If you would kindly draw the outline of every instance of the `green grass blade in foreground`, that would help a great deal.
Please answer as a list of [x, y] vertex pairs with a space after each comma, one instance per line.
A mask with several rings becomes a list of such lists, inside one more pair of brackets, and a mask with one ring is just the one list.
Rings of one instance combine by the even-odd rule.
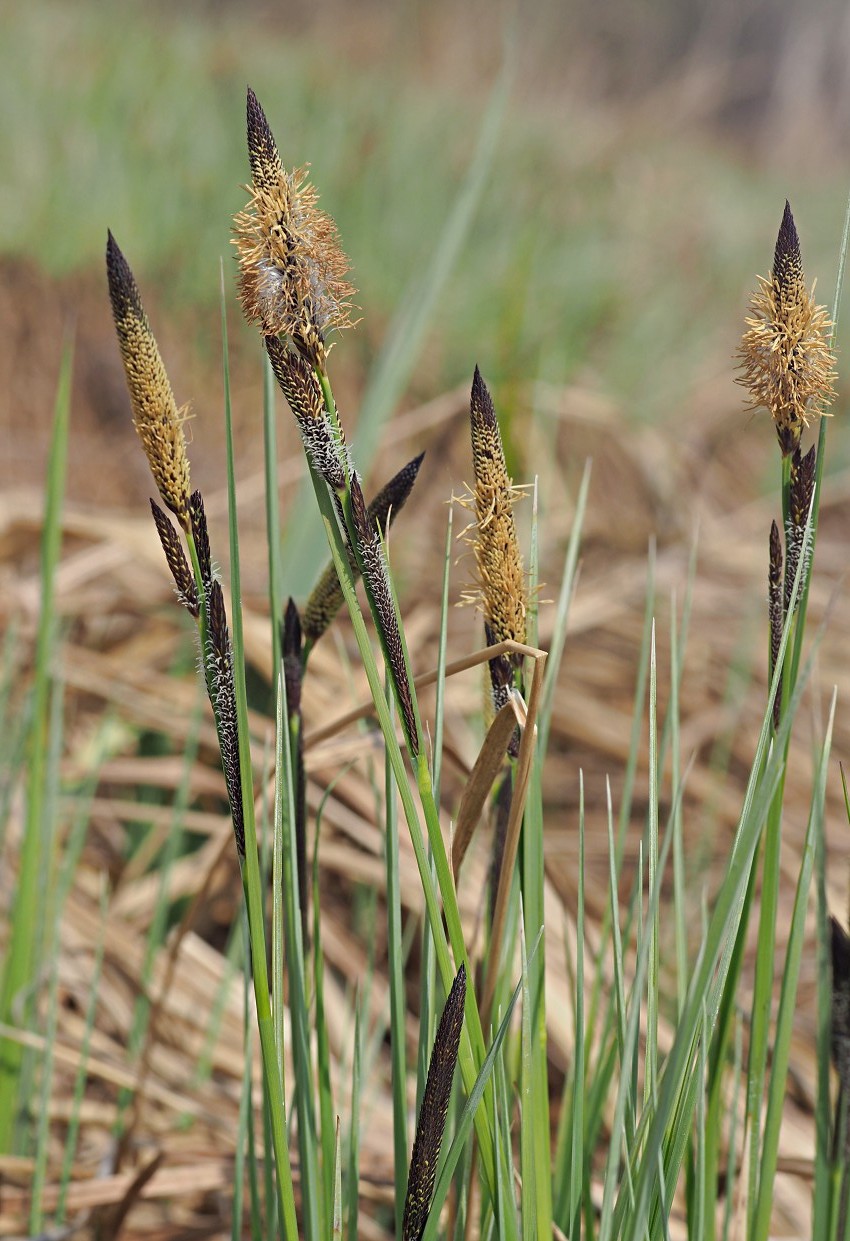
[[335, 1133], [333, 1169], [333, 1199], [331, 1236], [333, 1241], [341, 1241], [342, 1233], [342, 1193], [340, 1123], [337, 1117]]
[[[79, 859], [81, 855], [90, 819], [91, 802], [97, 779], [96, 774], [89, 779], [85, 795], [81, 798], [67, 842], [59, 871], [54, 907], [51, 916], [52, 926], [45, 953], [45, 960], [52, 962], [49, 991], [47, 1028], [45, 1034], [45, 1052], [41, 1069], [40, 1101], [38, 1106], [37, 1139], [31, 1190], [30, 1232], [34, 1235], [41, 1233], [43, 1227], [42, 1194], [47, 1175], [51, 1110], [49, 1105], [52, 1091], [54, 1054], [57, 1030], [60, 947], [62, 918], [68, 896], [73, 884]], [[53, 698], [58, 698], [61, 710], [61, 694], [57, 686]], [[95, 771], [100, 767], [99, 760], [95, 765]]]
[[[380, 678], [357, 599], [350, 569], [332, 504], [323, 483], [317, 480], [316, 494], [325, 521], [329, 544], [352, 622], [355, 636], [413, 844], [443, 986], [447, 994], [455, 975], [443, 925], [443, 915], [433, 878], [419, 818], [398, 741], [393, 728]], [[428, 827], [455, 960], [466, 963], [468, 978], [470, 973], [454, 888], [438, 821], [429, 821]], [[459, 1063], [466, 1091], [470, 1090], [484, 1057], [481, 1022], [472, 987], [468, 985], [466, 995], [466, 1016], [459, 1054]], [[483, 1119], [476, 1118], [476, 1127], [485, 1175], [491, 1193], [496, 1192], [492, 1131], [493, 1115], [489, 1108]]]
[[541, 754], [546, 756], [553, 704], [567, 635], [570, 605], [574, 589], [580, 544], [591, 476], [591, 463], [588, 459], [585, 466], [576, 502], [572, 527], [565, 557], [550, 643], [538, 723], [540, 735], [539, 749]]
[[[393, 1109], [394, 1193], [396, 1232], [400, 1239], [406, 1191], [408, 1165], [406, 1035], [405, 1025], [406, 1007], [403, 970], [403, 944], [402, 939], [398, 817], [395, 785], [389, 760], [385, 757], [385, 836], [387, 931], [387, 970], [389, 982], [391, 1079]], [[387, 701], [391, 708], [391, 691], [388, 686]]]
[[[724, 989], [755, 855], [769, 806], [784, 771], [783, 746], [809, 672], [808, 666], [798, 683], [771, 753], [766, 758], [772, 712], [766, 709], [727, 872], [719, 891], [699, 961], [693, 971], [687, 997], [659, 1086], [657, 1105], [646, 1135], [645, 1151], [656, 1152], [674, 1115], [678, 1100], [689, 1078], [699, 1028], [702, 1023], [702, 1006], [708, 996], [709, 1029], [713, 1028]], [[642, 1237], [650, 1212], [650, 1200], [657, 1191], [657, 1171], [653, 1157], [642, 1157], [636, 1176], [637, 1199], [632, 1210], [622, 1197], [618, 1207], [618, 1238]], [[790, 629], [786, 625], [777, 666], [780, 668]], [[680, 1113], [677, 1124], [690, 1126], [691, 1117]], [[675, 1185], [674, 1169], [667, 1168], [667, 1180]]]
[[[281, 1223], [286, 1241], [298, 1241], [299, 1236], [294, 1204], [294, 1193], [286, 1134], [282, 1084], [278, 1068], [266, 961], [264, 899], [259, 870], [245, 676], [234, 452], [224, 280], [222, 268], [221, 312], [222, 318], [222, 347], [231, 577], [233, 670], [236, 701], [246, 852], [242, 874], [247, 910], [251, 948], [250, 963], [252, 969], [263, 1064], [264, 1081], [271, 1119]], [[306, 1234], [309, 1241], [318, 1241], [317, 1231]]]
[[[548, 1124], [542, 1127], [542, 1118], [537, 1116], [535, 1110], [535, 1091], [532, 1037], [532, 1008], [528, 964], [521, 916], [520, 923], [522, 1012], [521, 1029], [520, 1080], [520, 1164], [523, 1189], [521, 1218], [523, 1241], [533, 1241], [539, 1235], [538, 1224], [538, 1211], [546, 1203], [539, 1203], [537, 1196], [538, 1179], [535, 1168], [537, 1139], [535, 1129], [540, 1123], [548, 1146], [549, 1136]], [[548, 1161], [544, 1173], [548, 1182], [550, 1173]], [[547, 1233], [551, 1237], [551, 1223]], [[521, 915], [524, 911], [521, 903]]]
[[446, 679], [445, 675], [448, 625], [450, 577], [453, 533], [453, 506], [449, 506], [447, 524], [442, 581], [439, 636], [438, 640], [437, 675], [435, 690], [434, 741], [432, 780], [435, 801], [439, 804], [440, 798]]
[[[440, 298], [470, 231], [496, 151], [502, 119], [507, 102], [512, 69], [507, 64], [502, 70], [485, 109], [476, 148], [436, 246], [420, 274], [416, 276], [390, 329], [361, 401], [357, 433], [358, 464], [362, 475], [367, 473], [384, 426], [407, 387], [430, 325], [440, 309]], [[283, 557], [287, 580], [294, 595], [305, 593], [323, 550], [319, 531], [306, 533], [300, 522], [294, 522], [284, 544]], [[309, 482], [304, 482], [294, 503], [294, 512], [302, 514], [309, 505]]]
[[322, 1164], [326, 1220], [331, 1220], [334, 1210], [335, 1143], [338, 1139], [338, 1117], [335, 1123], [331, 1082], [331, 1055], [326, 1016], [324, 985], [324, 960], [322, 947], [319, 893], [319, 844], [324, 808], [333, 788], [334, 780], [324, 792], [316, 814], [314, 847], [312, 867], [313, 919], [313, 953], [317, 1070], [321, 1132]]
[[767, 1241], [771, 1220], [774, 1184], [792, 1034], [809, 896], [815, 853], [824, 848], [824, 807], [827, 773], [837, 695], [834, 691], [813, 794], [790, 927], [775, 1033], [766, 1117], [751, 1237], [756, 1241]]
[[[816, 1134], [812, 1237], [829, 1237], [829, 1219], [838, 1206], [832, 1202], [832, 1187], [834, 1183], [832, 1173], [833, 1153], [831, 1085], [832, 984], [831, 944], [826, 885], [826, 848], [820, 847], [816, 854], [817, 914], [817, 1090], [815, 1110]], [[850, 826], [850, 803], [843, 765], [840, 765], [845, 811]]]
[[[45, 776], [49, 744], [48, 727], [53, 658], [56, 639], [55, 576], [60, 554], [70, 408], [72, 361], [71, 345], [65, 345], [58, 379], [45, 492], [46, 496], [41, 545], [40, 574], [40, 605], [34, 664], [32, 720], [27, 753], [26, 809], [17, 878], [9, 920], [9, 933], [0, 988], [0, 1022], [27, 1025], [31, 1005], [27, 1002], [20, 1013], [15, 1005], [21, 992], [29, 985], [37, 964], [33, 959], [36, 922], [40, 905], [39, 888], [42, 860], [40, 855], [46, 787]], [[19, 1074], [22, 1058], [22, 1046], [9, 1038], [0, 1038], [0, 1151], [11, 1151], [18, 1102]]]
[[309, 1007], [307, 999], [297, 859], [294, 760], [289, 723], [285, 676], [281, 675], [277, 689], [276, 746], [275, 838], [280, 837], [284, 923], [284, 941], [289, 988], [289, 1003], [295, 1083], [294, 1101], [298, 1122], [298, 1144], [301, 1163], [301, 1193], [304, 1217], [316, 1232], [306, 1234], [309, 1241], [318, 1241], [320, 1234], [320, 1207], [321, 1189], [318, 1172], [318, 1139], [316, 1126], [312, 1064]]
[[584, 949], [585, 829], [583, 776], [580, 772], [579, 809], [579, 844], [576, 920], [575, 1036], [574, 1084], [571, 1121], [572, 1127], [569, 1176], [565, 1167], [560, 1169], [560, 1174], [569, 1188], [569, 1207], [562, 1219], [569, 1236], [578, 1236], [582, 1200], [585, 1180], [583, 1139], [584, 1135], [585, 1057], [584, 1002]]
[[348, 1194], [347, 1229], [348, 1241], [358, 1241], [359, 1185], [360, 1108], [361, 1092], [361, 1071], [362, 1059], [361, 1000], [358, 995], [355, 1006], [354, 1043], [352, 1063], [352, 1083], [348, 1154], [347, 1185]]
[[55, 1225], [57, 1229], [61, 1229], [66, 1219], [66, 1202], [77, 1146], [81, 1117], [82, 1104], [86, 1085], [89, 1054], [100, 995], [99, 986], [104, 955], [108, 915], [108, 903], [105, 877], [101, 874], [100, 909], [100, 924], [94, 952], [88, 1005], [85, 1013], [83, 1033], [78, 1054], [78, 1064], [71, 1101], [70, 1116], [57, 1194]]
[[[497, 1060], [510, 1025], [513, 1012], [522, 984], [521, 979], [516, 987], [485, 1059], [468, 1095], [456, 1129], [455, 1134], [439, 1173], [435, 1187], [428, 1218], [420, 1241], [436, 1241], [440, 1213], [451, 1183], [453, 1173], [469, 1136], [477, 1110]], [[538, 949], [535, 943], [534, 952]], [[501, 1158], [498, 1167], [502, 1166]]]

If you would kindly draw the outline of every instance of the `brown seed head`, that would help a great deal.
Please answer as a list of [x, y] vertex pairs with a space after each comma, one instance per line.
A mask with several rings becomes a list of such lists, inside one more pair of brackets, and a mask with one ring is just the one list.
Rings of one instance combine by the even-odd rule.
[[277, 336], [265, 336], [265, 344], [276, 379], [296, 419], [305, 449], [315, 469], [335, 491], [342, 491], [346, 484], [346, 448], [340, 437], [341, 427], [338, 421], [334, 424], [328, 416], [319, 383], [314, 370], [300, 355], [293, 352]]
[[177, 517], [184, 528], [188, 529], [189, 465], [183, 428], [186, 411], [179, 411], [154, 337], [151, 331], [131, 269], [110, 232], [106, 252], [107, 273], [112, 310], [132, 406], [133, 420], [163, 502]]
[[428, 1219], [458, 1053], [463, 1020], [466, 988], [465, 966], [461, 964], [446, 1002], [435, 1038], [419, 1115], [410, 1165], [402, 1228], [403, 1241], [419, 1241]]
[[834, 356], [830, 342], [832, 323], [826, 308], [814, 302], [814, 287], [809, 294], [804, 281], [799, 240], [790, 207], [787, 202], [776, 244], [772, 273], [769, 279], [759, 278], [759, 287], [753, 295], [739, 352], [741, 375], [738, 380], [750, 393], [749, 408], [766, 407], [773, 417], [783, 457], [792, 453], [799, 443], [803, 429], [812, 419], [825, 413], [835, 394]]
[[480, 586], [480, 600], [485, 619], [496, 642], [511, 639], [524, 644], [526, 636], [526, 585], [513, 511], [516, 493], [507, 471], [501, 437], [491, 397], [476, 366], [473, 381], [470, 406], [476, 523], [473, 544]]
[[200, 613], [200, 601], [196, 583], [186, 557], [178, 532], [165, 512], [151, 498], [150, 505], [157, 531], [168, 565], [173, 577], [178, 598], [197, 621]]
[[329, 331], [351, 327], [351, 300], [356, 290], [345, 280], [349, 262], [340, 247], [335, 221], [317, 207], [318, 194], [307, 179], [307, 168], [284, 171], [272, 132], [256, 97], [249, 87], [247, 106], [247, 141], [252, 173], [251, 200], [233, 221], [239, 268], [239, 296], [246, 319], [259, 325], [264, 335], [289, 336], [310, 364], [324, 371], [328, 348], [326, 340]]

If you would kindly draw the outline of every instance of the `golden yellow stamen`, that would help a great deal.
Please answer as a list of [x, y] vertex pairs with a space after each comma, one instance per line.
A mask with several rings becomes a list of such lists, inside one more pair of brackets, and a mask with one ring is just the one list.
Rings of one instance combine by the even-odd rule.
[[328, 349], [326, 338], [330, 331], [351, 326], [351, 298], [356, 291], [345, 279], [349, 262], [340, 247], [334, 220], [318, 208], [316, 190], [307, 180], [306, 168], [285, 171], [263, 109], [249, 87], [247, 113], [247, 130], [252, 179], [250, 202], [234, 219], [234, 239], [239, 263], [238, 294], [247, 319], [258, 324], [265, 336], [288, 336], [310, 364], [324, 371]]
[[834, 397], [834, 357], [830, 341], [832, 322], [826, 308], [815, 303], [813, 290], [808, 293], [804, 280], [799, 240], [790, 207], [787, 202], [775, 249], [772, 274], [768, 280], [759, 276], [759, 287], [753, 295], [739, 352], [742, 373], [738, 381], [749, 390], [751, 408], [766, 406], [773, 418], [783, 456], [791, 455], [799, 443], [802, 432], [812, 419], [827, 413], [827, 407]]
[[162, 500], [188, 530], [188, 506], [190, 491], [190, 472], [183, 426], [187, 411], [178, 409], [155, 339], [149, 325], [131, 269], [110, 232], [108, 236], [106, 259], [111, 304], [131, 401], [134, 422]]

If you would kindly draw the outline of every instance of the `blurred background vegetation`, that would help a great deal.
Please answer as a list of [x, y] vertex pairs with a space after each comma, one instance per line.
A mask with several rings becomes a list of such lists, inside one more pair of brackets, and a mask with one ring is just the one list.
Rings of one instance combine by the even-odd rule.
[[[112, 226], [145, 289], [179, 395], [205, 410], [211, 398], [204, 377], [218, 374], [219, 261], [230, 281], [229, 222], [247, 178], [242, 115], [246, 80], [263, 100], [289, 164], [310, 162], [324, 207], [335, 215], [354, 270], [363, 320], [336, 360], [336, 384], [353, 410], [394, 315], [429, 262], [475, 148], [489, 96], [506, 60], [510, 79], [496, 147], [477, 206], [414, 368], [406, 399], [427, 398], [464, 381], [477, 360], [511, 411], [510, 385], [522, 379], [576, 384], [614, 404], [629, 421], [675, 427], [697, 384], [723, 375], [722, 400], [734, 402], [729, 363], [752, 274], [766, 269], [785, 196], [795, 207], [808, 273], [822, 272], [821, 295], [829, 296], [844, 190], [850, 81], [850, 13], [838, 0], [738, 3], [734, 0], [488, 4], [404, 3], [94, 3], [10, 5], [1, 51], [0, 244], [5, 270], [0, 365], [1, 425], [17, 427], [4, 455], [8, 481], [40, 470], [46, 409], [67, 313], [76, 315], [79, 417], [93, 434], [127, 411], [102, 288], [101, 265], [106, 228]], [[250, 333], [236, 329], [236, 351], [255, 347]]]

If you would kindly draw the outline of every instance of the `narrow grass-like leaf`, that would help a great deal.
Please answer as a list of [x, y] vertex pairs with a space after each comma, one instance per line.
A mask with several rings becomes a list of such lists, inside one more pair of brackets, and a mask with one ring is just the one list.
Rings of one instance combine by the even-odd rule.
[[[38, 898], [41, 867], [41, 841], [49, 744], [48, 727], [53, 654], [56, 638], [55, 579], [61, 549], [72, 370], [72, 348], [65, 346], [58, 378], [45, 491], [45, 511], [43, 520], [40, 565], [40, 606], [34, 661], [32, 721], [27, 750], [26, 808], [13, 908], [9, 915], [9, 932], [0, 987], [0, 1022], [27, 1024], [32, 1002], [25, 1004], [20, 1014], [15, 1007], [20, 994], [29, 984], [37, 964], [32, 955], [36, 937], [35, 926], [41, 904]], [[0, 1150], [10, 1151], [18, 1104], [19, 1075], [23, 1050], [15, 1040], [0, 1037]]]
[[347, 1228], [348, 1241], [358, 1241], [359, 1189], [359, 1161], [361, 1110], [362, 1041], [361, 1018], [363, 1005], [359, 995], [355, 1004], [354, 1045], [353, 1047], [351, 1105], [348, 1150], [347, 1185], [348, 1195]]
[[343, 1228], [341, 1157], [340, 1124], [339, 1117], [337, 1117], [335, 1131], [333, 1170], [333, 1198], [331, 1218], [332, 1222], [331, 1231], [332, 1241], [341, 1241]]
[[[407, 1187], [408, 1142], [407, 1133], [407, 1086], [405, 1014], [406, 1010], [403, 969], [403, 945], [402, 941], [398, 819], [395, 784], [389, 762], [385, 758], [385, 839], [388, 973], [390, 1013], [390, 1049], [392, 1070], [394, 1180], [396, 1235], [401, 1237], [401, 1223]], [[392, 701], [388, 693], [388, 707]]]
[[[227, 454], [227, 483], [230, 541], [231, 591], [233, 614], [233, 662], [245, 836], [245, 854], [242, 877], [246, 901], [258, 1025], [260, 1034], [265, 1085], [270, 1108], [281, 1220], [285, 1241], [296, 1241], [299, 1236], [294, 1204], [294, 1194], [286, 1133], [282, 1085], [279, 1072], [267, 972], [264, 903], [258, 860], [245, 676], [241, 605], [241, 584], [236, 504], [235, 469], [224, 278], [222, 269], [222, 294], [221, 299], [225, 437]], [[318, 1229], [313, 1220], [313, 1227], [304, 1230], [308, 1241], [318, 1241]]]
[[752, 1232], [753, 1241], [766, 1241], [770, 1228], [774, 1197], [773, 1192], [792, 1034], [810, 888], [816, 851], [823, 849], [824, 831], [823, 816], [827, 775], [837, 691], [834, 691], [813, 794], [790, 926], [775, 1033], [765, 1126]]

